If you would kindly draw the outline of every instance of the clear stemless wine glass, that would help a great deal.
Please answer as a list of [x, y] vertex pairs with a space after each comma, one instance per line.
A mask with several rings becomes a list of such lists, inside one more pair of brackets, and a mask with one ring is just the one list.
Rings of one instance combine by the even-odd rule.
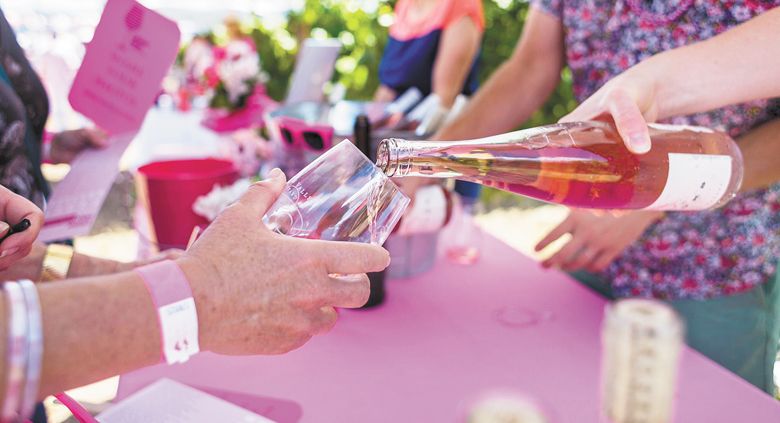
[[288, 181], [285, 190], [264, 217], [264, 222], [270, 229], [285, 235], [304, 238], [383, 244], [403, 214], [410, 201], [389, 178], [350, 142], [346, 140], [333, 147], [310, 164]]

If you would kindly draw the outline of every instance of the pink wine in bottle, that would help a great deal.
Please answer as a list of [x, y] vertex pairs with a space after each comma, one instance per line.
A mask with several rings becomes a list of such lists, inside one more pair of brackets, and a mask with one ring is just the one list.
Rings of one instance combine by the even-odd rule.
[[411, 141], [399, 139], [386, 139], [380, 144], [377, 154], [377, 165], [390, 177], [418, 176], [441, 178], [455, 178], [474, 182], [549, 202], [580, 208], [616, 209], [700, 210], [722, 206], [736, 194], [741, 184], [743, 172], [742, 156], [735, 142], [723, 133], [700, 127], [650, 124], [652, 148], [648, 154], [636, 155], [629, 152], [612, 124], [601, 122], [578, 122], [544, 126], [481, 139], [461, 141]]

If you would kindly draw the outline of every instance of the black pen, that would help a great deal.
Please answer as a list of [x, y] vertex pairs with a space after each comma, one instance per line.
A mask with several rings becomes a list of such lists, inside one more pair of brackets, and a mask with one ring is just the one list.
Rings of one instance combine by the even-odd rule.
[[31, 222], [26, 218], [21, 221], [15, 225], [11, 226], [6, 234], [0, 239], [0, 244], [7, 238], [14, 234], [22, 232], [26, 230], [31, 226]]

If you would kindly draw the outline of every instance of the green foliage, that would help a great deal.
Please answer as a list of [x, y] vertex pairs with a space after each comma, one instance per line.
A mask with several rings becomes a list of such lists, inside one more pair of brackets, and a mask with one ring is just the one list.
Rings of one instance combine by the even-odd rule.
[[[282, 22], [267, 22], [256, 16], [248, 29], [258, 48], [263, 68], [271, 77], [267, 85], [269, 94], [277, 100], [284, 98], [299, 47], [304, 38], [339, 38], [344, 46], [336, 67], [333, 82], [339, 82], [347, 88], [347, 99], [370, 99], [379, 84], [377, 72], [388, 34], [388, 26], [395, 1], [381, 1], [375, 10], [364, 10], [365, 0], [306, 0], [304, 9], [290, 13]], [[510, 56], [520, 35], [529, 6], [527, 2], [516, 0], [484, 0], [486, 27], [482, 47], [480, 69], [480, 79], [484, 81]], [[570, 89], [571, 76], [568, 70], [563, 72], [561, 83], [545, 106], [532, 116], [525, 126], [536, 126], [555, 121], [576, 106]]]
[[260, 58], [263, 71], [269, 75], [269, 79], [266, 85], [267, 93], [276, 100], [282, 100], [287, 92], [287, 86], [294, 67], [297, 44], [293, 37], [284, 27], [276, 28], [268, 28], [263, 25], [258, 17], [256, 19], [250, 34], [255, 41]]
[[[240, 97], [235, 102], [231, 102], [229, 98], [229, 94], [223, 82], [219, 82], [219, 84], [215, 87], [213, 96], [209, 104], [210, 108], [227, 110], [231, 112], [244, 108], [251, 93], [251, 91]], [[253, 88], [256, 81], [251, 82]]]
[[[256, 42], [264, 71], [271, 77], [266, 86], [270, 95], [279, 101], [284, 97], [300, 44], [306, 38], [339, 38], [344, 45], [332, 82], [339, 82], [347, 88], [347, 99], [370, 99], [378, 86], [378, 69], [384, 47], [387, 41], [388, 29], [395, 1], [379, 0], [376, 10], [363, 10], [367, 2], [360, 0], [306, 0], [303, 10], [290, 13], [282, 22], [269, 23], [260, 17], [254, 18], [248, 31]], [[483, 0], [486, 26], [481, 53], [480, 80], [484, 81], [511, 55], [522, 30], [529, 7], [528, 1], [512, 0]], [[537, 126], [554, 122], [574, 108], [576, 104], [571, 91], [571, 73], [566, 69], [561, 76], [561, 82], [545, 105], [541, 108], [525, 123], [524, 127]], [[483, 198], [489, 205], [498, 206], [516, 205], [529, 208], [537, 203], [507, 193], [488, 189], [484, 191]], [[525, 95], [518, 91], [517, 96]]]
[[298, 49], [304, 39], [311, 37], [316, 38], [338, 38], [343, 44], [341, 54], [337, 62], [333, 81], [343, 84], [347, 90], [347, 99], [370, 99], [379, 84], [377, 71], [387, 39], [388, 29], [379, 22], [387, 23], [392, 14], [392, 2], [381, 2], [375, 11], [366, 11], [360, 7], [362, 0], [306, 0], [303, 10], [291, 12], [283, 23], [270, 27], [260, 17], [256, 18], [252, 34], [258, 47], [263, 69], [271, 76], [267, 86], [269, 94], [276, 99], [282, 99], [285, 95]]

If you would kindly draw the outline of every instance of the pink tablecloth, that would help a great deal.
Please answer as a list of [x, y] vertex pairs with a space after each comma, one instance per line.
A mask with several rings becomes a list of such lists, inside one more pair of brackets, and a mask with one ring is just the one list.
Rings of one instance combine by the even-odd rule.
[[[341, 321], [329, 335], [318, 337], [299, 350], [277, 357], [226, 357], [203, 353], [184, 365], [154, 367], [122, 376], [120, 386], [120, 399], [159, 378], [168, 377], [194, 386], [220, 391], [225, 398], [258, 411], [280, 422], [454, 422], [463, 404], [495, 388], [510, 388], [531, 395], [551, 408], [556, 423], [597, 423], [600, 349], [599, 333], [604, 301], [560, 272], [544, 271], [534, 262], [492, 238], [485, 238], [482, 261], [477, 266], [463, 267], [441, 261], [434, 270], [417, 279], [389, 281], [387, 302], [375, 310], [343, 312]], [[684, 352], [676, 423], [717, 422], [780, 422], [780, 403], [691, 350]]]

